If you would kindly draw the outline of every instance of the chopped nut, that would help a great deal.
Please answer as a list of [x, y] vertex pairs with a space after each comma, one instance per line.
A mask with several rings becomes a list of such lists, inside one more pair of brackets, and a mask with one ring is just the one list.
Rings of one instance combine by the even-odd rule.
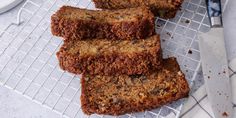
[[139, 93], [139, 96], [141, 96], [141, 98], [145, 98], [147, 96], [143, 93]]
[[132, 83], [131, 79], [125, 79], [126, 84], [129, 85], [133, 85], [133, 81]]
[[178, 75], [180, 75], [181, 77], [182, 73], [181, 71], [180, 71], [178, 71]]
[[101, 111], [105, 111], [106, 109], [106, 107], [100, 107]]
[[89, 81], [89, 77], [85, 77], [85, 81]]
[[170, 91], [174, 94], [177, 93], [177, 89], [172, 89], [172, 91]]
[[158, 87], [157, 87], [150, 91], [151, 94], [155, 94], [155, 95], [159, 94], [161, 89]]
[[118, 99], [117, 98], [113, 98], [113, 103], [117, 103], [118, 101]]
[[119, 104], [123, 101], [121, 99], [117, 98], [113, 98], [112, 101], [114, 104]]

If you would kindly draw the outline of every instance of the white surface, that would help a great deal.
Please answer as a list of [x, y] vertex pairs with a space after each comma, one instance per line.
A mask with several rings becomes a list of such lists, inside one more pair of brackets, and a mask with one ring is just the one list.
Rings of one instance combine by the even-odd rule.
[[40, 106], [37, 104], [20, 95], [15, 92], [4, 87], [0, 86], [0, 110], [1, 118], [60, 118], [60, 115], [59, 115], [54, 112], [50, 112], [52, 111], [48, 109]]
[[[17, 118], [21, 116], [28, 115], [23, 118], [39, 117], [46, 118], [56, 118], [60, 116], [56, 116], [53, 111], [45, 109], [45, 108], [41, 106], [36, 104], [28, 99], [22, 98], [22, 96], [15, 94], [17, 93], [12, 93], [12, 90], [8, 90], [5, 88], [1, 87], [0, 90], [0, 96], [1, 94], [0, 103], [0, 107], [3, 109], [0, 109], [1, 118], [11, 118], [14, 116], [10, 116], [9, 113], [9, 112], [14, 115], [14, 114], [19, 116]], [[235, 51], [236, 47], [235, 48], [236, 42], [236, 41], [234, 37], [236, 37], [236, 24], [234, 23], [236, 20], [236, 12], [235, 5], [236, 7], [236, 2], [235, 0], [231, 0], [229, 6], [229, 7], [226, 11], [225, 16], [227, 23], [225, 23], [226, 31], [226, 42], [228, 53], [229, 59], [231, 59], [234, 57], [236, 57]], [[5, 21], [0, 23], [0, 29], [2, 29], [1, 25], [2, 26], [6, 25], [6, 23], [9, 23], [10, 19], [8, 20], [5, 19], [7, 18], [2, 16], [7, 16], [10, 18], [14, 18], [16, 14], [14, 14], [10, 11], [11, 12], [7, 12], [7, 14], [0, 15], [0, 21]], [[45, 114], [40, 116], [39, 114]], [[14, 108], [12, 109], [7, 109], [9, 108]], [[227, 11], [231, 10], [230, 11], [230, 12]]]
[[6, 12], [6, 11], [11, 9], [17, 5], [24, 0], [2, 0], [0, 4], [0, 13]]
[[[0, 85], [0, 118], [61, 118], [60, 115], [59, 115], [51, 110], [40, 105], [15, 92], [14, 91]], [[8, 11], [2, 14], [0, 14], [0, 31], [1, 31], [6, 28], [5, 27], [9, 25], [10, 23], [15, 22], [19, 8], [22, 6], [22, 2], [20, 5], [15, 8]], [[1, 2], [5, 0], [1, 0], [0, 4], [2, 4], [3, 3]]]

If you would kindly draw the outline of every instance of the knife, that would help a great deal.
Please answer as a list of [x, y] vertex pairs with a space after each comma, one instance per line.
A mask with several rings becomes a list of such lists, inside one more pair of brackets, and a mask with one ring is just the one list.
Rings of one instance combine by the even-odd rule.
[[231, 87], [228, 70], [228, 64], [224, 39], [223, 30], [222, 16], [221, 7], [221, 1], [219, 0], [206, 0], [208, 16], [209, 16], [211, 28], [209, 32], [205, 33], [201, 33], [198, 35], [199, 41], [200, 53], [202, 65], [202, 69], [203, 71], [206, 89], [208, 96], [215, 118], [233, 118], [233, 109], [232, 98]]

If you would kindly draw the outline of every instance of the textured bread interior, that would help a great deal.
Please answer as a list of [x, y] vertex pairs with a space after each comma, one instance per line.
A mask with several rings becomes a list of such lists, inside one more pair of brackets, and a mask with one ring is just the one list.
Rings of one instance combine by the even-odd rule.
[[156, 49], [156, 47], [160, 47], [159, 36], [160, 35], [155, 35], [146, 39], [134, 40], [130, 41], [126, 40], [111, 40], [101, 39], [83, 40], [70, 41], [67, 46], [68, 47], [67, 49], [68, 53], [72, 55], [89, 56], [102, 54], [103, 55], [115, 53], [118, 54], [122, 54], [139, 53], [151, 51], [156, 50], [154, 52], [158, 51]]
[[146, 18], [147, 14], [150, 14], [149, 10], [145, 7], [130, 8], [126, 9], [116, 10], [90, 10], [73, 7], [68, 6], [64, 6], [60, 8], [60, 10], [56, 13], [57, 15], [57, 17], [61, 17], [70, 19], [77, 20], [79, 19], [82, 20], [102, 22], [112, 23], [117, 22], [129, 21], [130, 22], [135, 21], [139, 19]]
[[84, 112], [89, 114], [92, 113], [118, 114], [135, 111], [142, 111], [148, 109], [154, 108], [170, 102], [187, 96], [189, 91], [188, 83], [186, 81], [184, 75], [180, 70], [179, 66], [177, 62], [174, 58], [164, 60], [162, 69], [158, 71], [154, 71], [153, 73], [146, 75], [133, 75], [127, 76], [129, 75], [109, 76], [101, 76], [97, 75], [95, 76], [91, 76], [87, 75], [82, 78], [82, 105]]
[[131, 8], [134, 7], [145, 6], [149, 7], [152, 12], [155, 16], [157, 16], [168, 19], [171, 18], [175, 17], [175, 15], [180, 8], [183, 1], [184, 0], [93, 0], [97, 8], [106, 9], [112, 9], [110, 10], [117, 9]]
[[180, 6], [178, 5], [181, 4], [183, 0], [92, 0], [96, 3], [94, 4], [104, 4], [100, 6], [105, 6], [112, 8], [121, 8], [138, 6], [145, 5], [150, 6], [154, 6], [160, 9], [176, 9], [176, 6]]

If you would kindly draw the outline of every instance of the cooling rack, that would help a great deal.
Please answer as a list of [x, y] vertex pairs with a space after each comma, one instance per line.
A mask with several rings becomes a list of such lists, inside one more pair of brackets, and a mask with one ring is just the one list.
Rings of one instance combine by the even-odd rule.
[[[60, 114], [64, 117], [75, 118], [84, 118], [88, 117], [92, 118], [113, 117], [93, 114], [95, 115], [88, 116], [84, 114], [81, 109], [80, 96], [80, 76], [71, 74], [63, 71], [60, 69], [55, 54], [61, 46], [62, 42], [61, 38], [52, 36], [50, 29], [50, 17], [60, 6], [65, 5], [77, 6], [82, 8], [95, 9], [94, 4], [89, 0], [27, 0], [19, 11], [16, 21], [12, 23], [4, 29], [0, 29], [0, 83], [4, 86], [13, 90], [31, 100]], [[176, 57], [190, 85], [192, 85], [194, 80], [201, 79], [197, 74], [199, 72], [200, 64], [200, 55], [198, 45], [197, 32], [207, 32], [209, 29], [209, 23], [206, 11], [205, 0], [185, 0], [180, 11], [179, 11], [174, 19], [168, 20], [157, 18], [155, 27], [157, 33], [161, 34], [161, 40], [164, 58], [174, 56]], [[127, 114], [120, 116], [115, 116], [118, 118], [166, 118], [175, 118], [179, 117], [180, 111], [183, 104], [183, 100], [178, 101], [164, 106], [158, 109], [143, 112]], [[228, 1], [222, 1], [223, 5]]]

